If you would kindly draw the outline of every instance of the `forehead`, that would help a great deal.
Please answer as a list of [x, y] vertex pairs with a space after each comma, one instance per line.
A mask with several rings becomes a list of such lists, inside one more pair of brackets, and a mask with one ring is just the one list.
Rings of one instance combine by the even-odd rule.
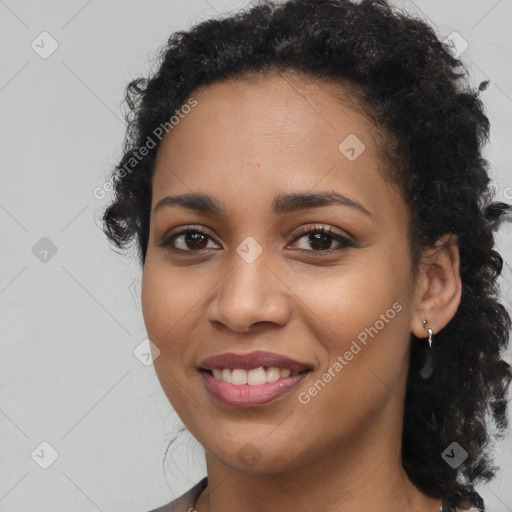
[[241, 79], [231, 79], [203, 87], [192, 94], [198, 104], [164, 137], [159, 149], [153, 181], [153, 205], [165, 193], [205, 192], [240, 202], [242, 196], [248, 201], [258, 198], [269, 203], [279, 193], [317, 189], [328, 190], [338, 189], [341, 193], [350, 191], [359, 196], [383, 196], [385, 183], [380, 176], [383, 165], [374, 137], [376, 128], [364, 115], [350, 89], [295, 73], [286, 72], [251, 76]]
[[364, 140], [365, 150], [375, 151], [373, 136], [375, 128], [362, 114], [359, 105], [351, 91], [356, 89], [352, 86], [341, 87], [327, 81], [292, 71], [285, 72], [253, 73], [240, 78], [228, 79], [201, 87], [192, 94], [198, 104], [186, 115], [180, 115], [179, 125], [173, 125], [159, 147], [159, 163], [173, 163], [176, 167], [180, 161], [210, 159], [214, 156], [224, 154], [232, 160], [269, 156], [273, 159], [309, 159], [319, 153], [339, 156], [339, 143], [349, 135], [357, 136], [360, 141]]

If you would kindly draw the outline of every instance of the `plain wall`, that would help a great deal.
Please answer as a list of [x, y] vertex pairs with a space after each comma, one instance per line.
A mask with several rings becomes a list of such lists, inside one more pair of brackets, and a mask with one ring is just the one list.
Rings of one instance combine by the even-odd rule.
[[[121, 107], [125, 85], [133, 78], [148, 74], [155, 54], [171, 33], [212, 16], [245, 6], [249, 2], [212, 0], [167, 1], [163, 0], [45, 1], [12, 0], [0, 3], [0, 31], [2, 39], [2, 64], [0, 69], [1, 155], [0, 221], [2, 226], [0, 285], [1, 336], [0, 383], [0, 438], [1, 446], [0, 511], [145, 512], [180, 495], [206, 473], [202, 449], [189, 434], [178, 437], [165, 473], [162, 466], [166, 445], [181, 425], [161, 389], [152, 365], [144, 366], [133, 352], [146, 337], [139, 299], [141, 270], [136, 260], [117, 256], [109, 247], [98, 220], [109, 196], [97, 200], [92, 191], [104, 185], [106, 176], [120, 156], [125, 127]], [[462, 59], [468, 64], [474, 84], [486, 79], [492, 82], [482, 96], [492, 125], [492, 139], [484, 154], [492, 164], [496, 187], [500, 198], [512, 200], [512, 57], [512, 0], [404, 0], [398, 4], [430, 21], [443, 38], [456, 31], [469, 43]], [[479, 489], [492, 512], [512, 511], [512, 435], [497, 444], [497, 464], [503, 469], [492, 483]], [[508, 263], [512, 255], [511, 223], [505, 223], [498, 238], [500, 250]], [[511, 268], [506, 264], [502, 284], [504, 298], [510, 310]], [[47, 58], [40, 57], [54, 45], [56, 40], [59, 48]], [[53, 450], [59, 455], [46, 470], [40, 466], [51, 461]], [[39, 36], [44, 30], [52, 36]]]

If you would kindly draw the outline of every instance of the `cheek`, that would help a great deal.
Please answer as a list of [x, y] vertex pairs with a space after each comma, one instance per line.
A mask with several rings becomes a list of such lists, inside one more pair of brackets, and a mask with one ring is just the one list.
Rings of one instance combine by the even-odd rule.
[[328, 274], [324, 273], [298, 274], [294, 276], [294, 292], [308, 308], [303, 308], [303, 313], [309, 316], [311, 325], [318, 326], [315, 335], [317, 339], [324, 340], [335, 348], [348, 343], [377, 322], [379, 330], [383, 328], [382, 321], [387, 327], [396, 322], [398, 305], [393, 310], [393, 304], [398, 303], [403, 307], [402, 302], [407, 285], [405, 277], [398, 272], [393, 263], [381, 257], [372, 261], [368, 259], [361, 259], [361, 263], [349, 264], [344, 267], [335, 268]]
[[318, 312], [318, 319], [311, 317], [310, 325], [319, 325], [318, 330], [313, 336], [318, 339], [326, 354], [322, 361], [322, 366], [315, 379], [307, 383], [303, 390], [302, 399], [310, 400], [304, 411], [308, 411], [308, 424], [313, 431], [323, 431], [327, 437], [337, 437], [341, 431], [354, 432], [361, 428], [362, 422], [377, 415], [384, 405], [402, 392], [397, 388], [403, 380], [409, 337], [409, 304], [404, 304], [402, 292], [406, 284], [376, 268], [370, 275], [351, 273], [328, 287], [320, 288], [322, 293], [311, 293], [310, 297], [317, 296], [318, 300], [307, 303], [312, 311]]
[[[197, 299], [191, 300], [195, 297], [184, 297], [184, 294], [176, 291], [180, 289], [180, 282], [175, 279], [175, 273], [171, 273], [147, 258], [143, 273], [141, 285], [141, 302], [144, 321], [149, 339], [157, 346], [159, 351], [158, 356], [154, 358], [154, 368], [163, 390], [167, 396], [172, 406], [181, 417], [187, 419], [190, 415], [188, 400], [195, 394], [194, 390], [198, 383], [200, 376], [193, 371], [189, 371], [192, 359], [187, 350], [187, 335], [190, 331], [190, 326], [187, 322], [187, 316]], [[194, 288], [189, 286], [184, 289]]]
[[309, 325], [314, 327], [313, 337], [319, 341], [325, 351], [321, 372], [328, 380], [332, 378], [324, 372], [334, 375], [332, 382], [322, 392], [323, 397], [317, 400], [316, 406], [336, 403], [342, 395], [345, 407], [354, 413], [354, 422], [362, 400], [370, 408], [375, 407], [389, 396], [389, 390], [395, 388], [402, 373], [410, 337], [410, 306], [408, 299], [409, 281], [405, 259], [400, 259], [400, 253], [386, 259], [381, 251], [375, 258], [364, 258], [364, 264], [350, 264], [343, 269], [337, 268], [329, 278], [320, 280], [303, 277], [298, 282], [301, 291], [297, 293], [308, 306]]
[[194, 351], [198, 336], [193, 333], [204, 317], [204, 305], [201, 299], [208, 292], [207, 282], [204, 277], [188, 268], [170, 269], [168, 262], [160, 261], [155, 257], [151, 257], [146, 260], [141, 285], [141, 300], [143, 316], [148, 337], [158, 348], [160, 352], [153, 364], [166, 392], [179, 392], [182, 386], [187, 388], [200, 377], [195, 365], [197, 355]]
[[168, 345], [171, 340], [177, 337], [172, 335], [179, 329], [181, 323], [186, 321], [187, 314], [191, 313], [197, 304], [200, 291], [196, 286], [195, 279], [188, 274], [186, 279], [180, 278], [180, 273], [148, 258], [143, 271], [141, 286], [141, 301], [144, 320], [150, 339], [151, 335], [162, 344]]
[[159, 345], [159, 341], [170, 327], [167, 316], [163, 313], [170, 310], [167, 303], [168, 298], [165, 293], [165, 287], [162, 281], [157, 278], [158, 273], [154, 271], [151, 263], [147, 259], [142, 277], [141, 290], [141, 301], [143, 316], [149, 338]]
[[[144, 269], [141, 285], [141, 302], [144, 321], [148, 337], [154, 345], [158, 348], [157, 357], [153, 353], [155, 370], [164, 390], [170, 399], [175, 395], [174, 385], [175, 381], [167, 373], [177, 376], [183, 372], [182, 363], [184, 356], [182, 352], [183, 348], [179, 341], [183, 335], [180, 331], [181, 324], [180, 319], [183, 315], [183, 300], [179, 300], [181, 294], [176, 294], [176, 286], [162, 269], [148, 261]], [[184, 381], [183, 374], [178, 380]]]

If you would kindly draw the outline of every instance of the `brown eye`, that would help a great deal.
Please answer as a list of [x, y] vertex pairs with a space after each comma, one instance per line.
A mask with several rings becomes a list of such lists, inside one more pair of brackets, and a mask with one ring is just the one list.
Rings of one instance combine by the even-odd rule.
[[[304, 250], [308, 252], [329, 254], [335, 251], [343, 250], [348, 247], [354, 247], [353, 242], [348, 238], [336, 232], [331, 227], [319, 226], [303, 230], [295, 239], [294, 242], [305, 238], [307, 247]], [[203, 251], [208, 251], [216, 247], [208, 246], [208, 241], [213, 239], [202, 228], [196, 228], [192, 229], [187, 229], [166, 237], [158, 245], [162, 247], [169, 247], [171, 250], [179, 252], [199, 253]], [[333, 241], [338, 242], [338, 248], [331, 248]]]
[[207, 244], [209, 239], [211, 238], [206, 232], [198, 228], [188, 229], [165, 238], [159, 245], [162, 247], [170, 247], [178, 251], [189, 252], [199, 252], [204, 250], [208, 250]]
[[[304, 238], [306, 240], [306, 244], [314, 250], [304, 249], [311, 252], [331, 253], [337, 250], [341, 250], [347, 247], [353, 247], [354, 245], [348, 238], [335, 232], [331, 227], [319, 226], [302, 231], [300, 235], [294, 241]], [[331, 246], [333, 240], [337, 241], [340, 247], [337, 249], [332, 249]], [[307, 234], [310, 238], [305, 238]]]

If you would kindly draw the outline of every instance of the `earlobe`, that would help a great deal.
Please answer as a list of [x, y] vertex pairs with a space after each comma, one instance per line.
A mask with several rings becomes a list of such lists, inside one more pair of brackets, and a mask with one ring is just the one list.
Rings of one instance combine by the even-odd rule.
[[440, 238], [436, 243], [434, 247], [425, 251], [422, 260], [422, 265], [417, 282], [418, 292], [412, 320], [411, 331], [417, 338], [424, 338], [428, 337], [427, 327], [437, 333], [447, 325], [454, 316], [460, 304], [462, 286], [460, 275], [460, 259], [456, 236], [448, 234]]

